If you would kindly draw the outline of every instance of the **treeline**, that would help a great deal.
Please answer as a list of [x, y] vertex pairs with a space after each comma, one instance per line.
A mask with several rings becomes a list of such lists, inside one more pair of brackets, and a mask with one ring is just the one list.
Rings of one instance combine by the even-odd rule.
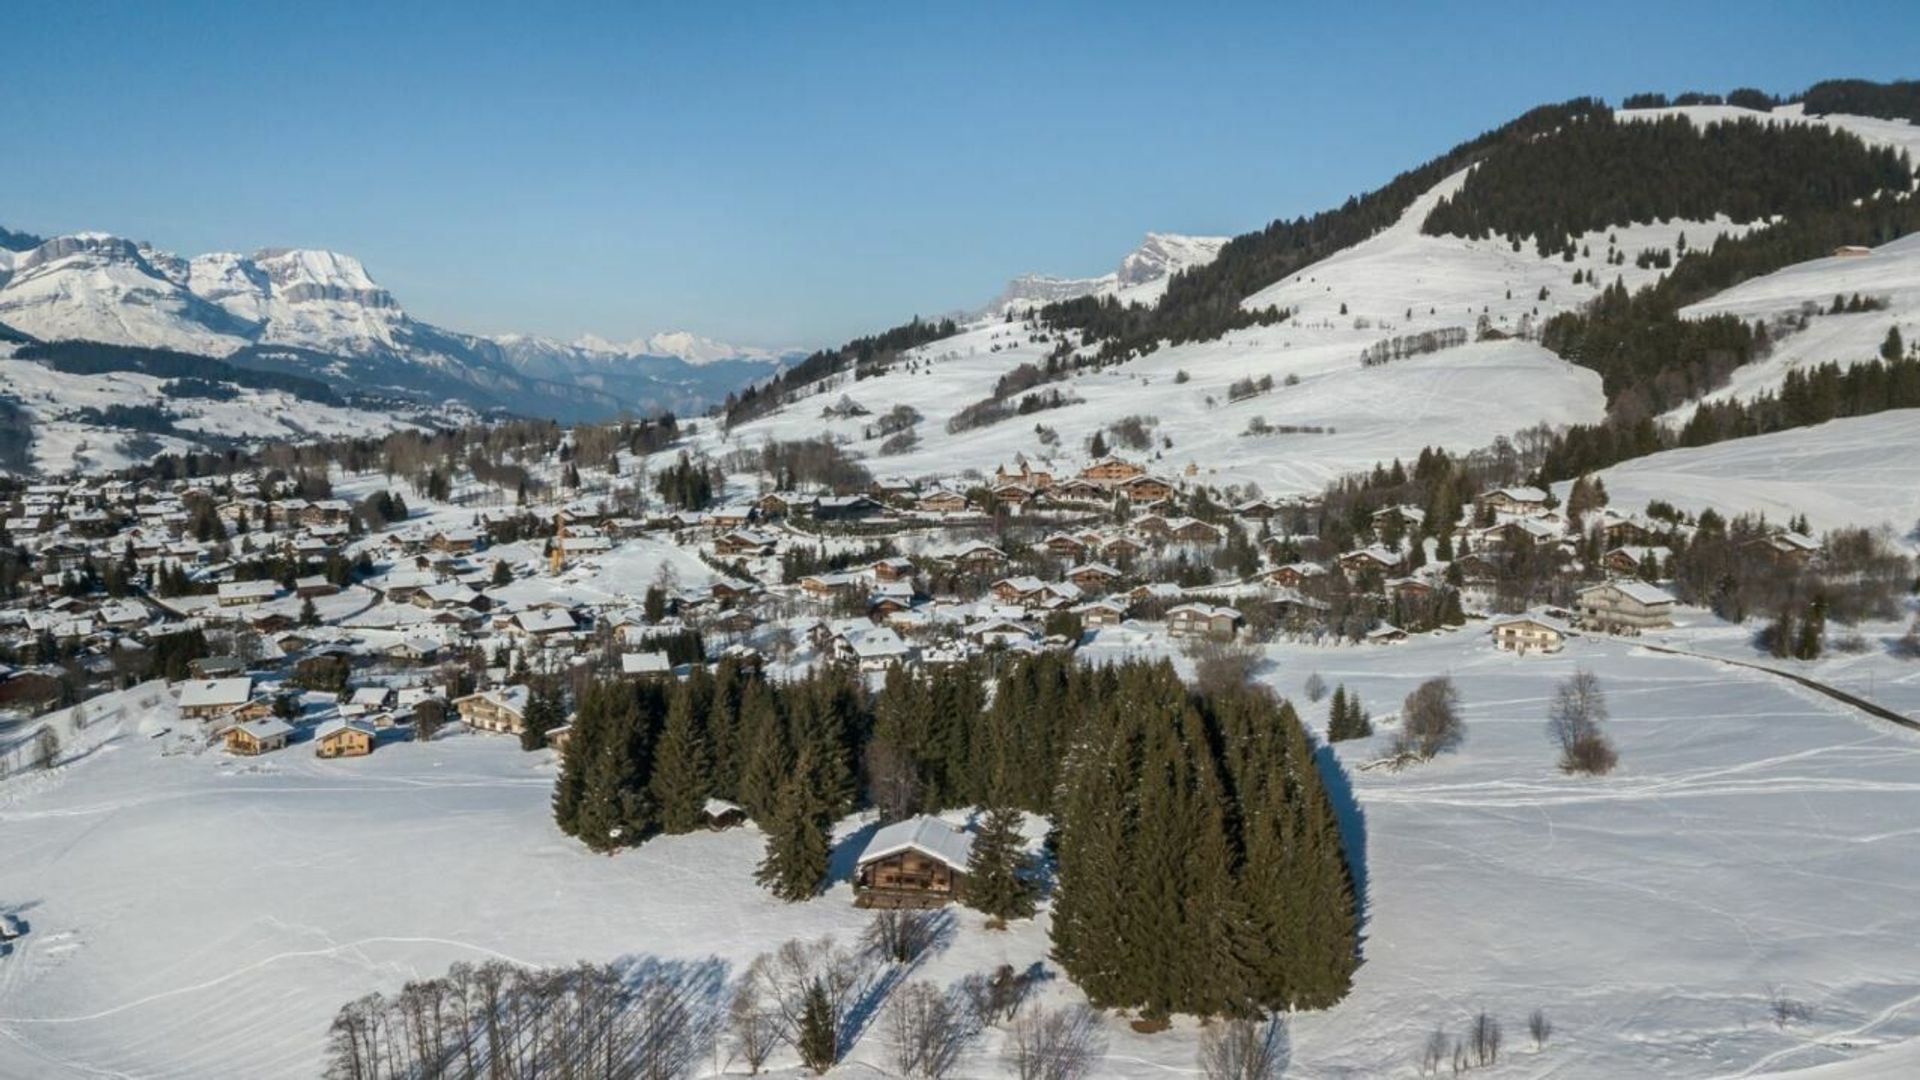
[[1775, 124], [1745, 118], [1700, 126], [1683, 116], [1623, 122], [1604, 110], [1572, 118], [1550, 137], [1518, 143], [1482, 161], [1454, 194], [1440, 200], [1421, 227], [1428, 235], [1504, 236], [1516, 244], [1531, 236], [1542, 256], [1568, 252], [1581, 234], [1624, 223], [1669, 220], [1708, 220], [1721, 213], [1740, 223], [1844, 206], [1884, 191], [1906, 192], [1912, 188], [1913, 168], [1906, 155], [1887, 147], [1869, 147], [1855, 135], [1822, 126]]
[[1701, 403], [1686, 424], [1676, 433], [1645, 417], [1631, 422], [1612, 421], [1570, 427], [1553, 441], [1535, 479], [1542, 484], [1577, 477], [1629, 459], [1677, 447], [1695, 447], [1895, 409], [1920, 408], [1920, 358], [1909, 356], [1894, 361], [1874, 360], [1843, 367], [1833, 361], [1813, 368], [1789, 370], [1779, 389], [1747, 399]]
[[954, 335], [959, 328], [952, 319], [928, 320], [915, 316], [911, 321], [878, 334], [858, 338], [838, 348], [816, 351], [792, 367], [775, 375], [764, 383], [729, 394], [719, 411], [726, 426], [734, 426], [770, 412], [784, 402], [788, 392], [851, 368], [861, 378], [885, 369], [898, 354], [929, 342]]
[[1199, 695], [1182, 683], [1169, 663], [1134, 662], [1098, 669], [1052, 654], [1003, 662], [991, 687], [981, 664], [891, 673], [871, 695], [852, 674], [825, 667], [778, 685], [726, 661], [674, 683], [595, 683], [582, 693], [553, 805], [560, 829], [604, 851], [699, 827], [707, 798], [741, 804], [769, 837], [760, 880], [783, 899], [805, 899], [826, 884], [833, 823], [864, 803], [888, 819], [970, 805], [1055, 815], [1059, 872], [1053, 943], [1064, 968], [1100, 1004], [1141, 1008], [1150, 1016], [1329, 1006], [1345, 994], [1358, 956], [1354, 889], [1334, 810], [1309, 738], [1288, 704], [1244, 685]]
[[1902, 119], [1920, 124], [1920, 80], [1903, 80], [1881, 83], [1855, 79], [1821, 81], [1809, 88], [1802, 98], [1807, 114], [1839, 113], [1890, 119]]
[[1363, 367], [1378, 366], [1392, 361], [1435, 352], [1466, 344], [1469, 339], [1469, 332], [1464, 327], [1448, 327], [1442, 329], [1395, 337], [1378, 342], [1362, 350], [1361, 363]]
[[1264, 229], [1233, 238], [1210, 264], [1174, 274], [1162, 299], [1152, 307], [1085, 298], [1047, 305], [1040, 318], [1053, 327], [1081, 329], [1083, 344], [1101, 342], [1100, 357], [1116, 360], [1153, 351], [1162, 342], [1209, 341], [1231, 330], [1286, 316], [1281, 312], [1249, 312], [1240, 305], [1245, 298], [1327, 256], [1362, 241], [1395, 222], [1418, 197], [1446, 177], [1483, 158], [1497, 147], [1524, 142], [1553, 131], [1576, 118], [1608, 109], [1599, 99], [1584, 98], [1533, 109], [1498, 129], [1483, 134], [1414, 169], [1404, 172], [1376, 191], [1348, 199], [1341, 207], [1292, 220], [1275, 220]]
[[341, 405], [341, 399], [326, 383], [302, 376], [240, 368], [219, 359], [167, 350], [79, 341], [27, 343], [16, 350], [15, 358], [41, 361], [66, 374], [93, 375], [115, 372], [138, 372], [165, 379], [193, 379], [222, 382], [254, 389], [285, 392], [299, 398], [324, 404]]
[[1639, 93], [1626, 96], [1622, 103], [1622, 109], [1650, 109], [1724, 104], [1759, 111], [1769, 111], [1784, 102], [1778, 97], [1754, 88], [1738, 88], [1723, 95], [1698, 91], [1688, 91], [1671, 96], [1658, 92]]

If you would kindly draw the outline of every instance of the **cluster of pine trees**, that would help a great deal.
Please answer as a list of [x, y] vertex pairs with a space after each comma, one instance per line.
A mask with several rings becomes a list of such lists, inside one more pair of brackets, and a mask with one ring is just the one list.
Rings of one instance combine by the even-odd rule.
[[581, 694], [553, 805], [559, 827], [599, 851], [701, 827], [707, 798], [741, 804], [768, 836], [758, 880], [782, 899], [799, 900], [815, 895], [827, 879], [833, 823], [864, 802], [889, 819], [962, 806], [988, 807], [977, 838], [969, 902], [1003, 919], [1029, 912], [1032, 890], [1019, 870], [1018, 811], [1052, 815], [1058, 870], [1054, 930], [1060, 963], [1098, 1001], [1164, 1014], [1330, 1005], [1345, 994], [1357, 959], [1357, 915], [1352, 876], [1313, 745], [1290, 705], [1251, 687], [1197, 694], [1165, 663], [1093, 668], [1051, 654], [918, 671], [894, 670], [876, 693], [843, 671], [821, 670], [778, 684], [726, 661], [676, 682], [594, 682]]
[[1200, 1014], [1327, 1007], [1346, 995], [1355, 966], [1357, 938], [1354, 893], [1334, 811], [1307, 736], [1290, 705], [1245, 686], [1203, 697], [1192, 693], [1164, 663], [1127, 665], [1098, 674], [1095, 695], [1073, 703], [1083, 717], [1062, 767], [1057, 818], [1057, 887], [1052, 916], [1054, 956], [1097, 1006], [1137, 1008], [1149, 1021], [1181, 1011]]
[[1370, 718], [1356, 692], [1350, 694], [1343, 685], [1337, 687], [1330, 701], [1328, 729], [1329, 742], [1336, 742], [1369, 737], [1373, 734]]
[[1482, 238], [1498, 234], [1516, 242], [1532, 236], [1543, 255], [1560, 254], [1581, 234], [1625, 222], [1711, 219], [1722, 213], [1739, 223], [1840, 207], [1884, 191], [1910, 191], [1914, 172], [1905, 155], [1887, 147], [1869, 147], [1854, 134], [1820, 126], [1772, 124], [1746, 119], [1699, 126], [1683, 116], [1621, 122], [1605, 110], [1573, 118], [1551, 137], [1515, 144], [1481, 162], [1456, 193], [1440, 200], [1423, 224], [1424, 233]]

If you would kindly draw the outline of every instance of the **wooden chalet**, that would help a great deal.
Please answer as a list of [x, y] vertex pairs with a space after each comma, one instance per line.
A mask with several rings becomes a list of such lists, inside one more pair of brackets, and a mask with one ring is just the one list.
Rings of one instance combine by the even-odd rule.
[[921, 816], [884, 826], [875, 833], [857, 861], [854, 882], [856, 905], [865, 908], [924, 908], [941, 906], [964, 895], [973, 837], [961, 829], [929, 816]]
[[284, 748], [290, 740], [294, 728], [287, 722], [276, 717], [269, 716], [236, 724], [226, 730], [223, 737], [226, 749], [231, 753], [243, 756], [253, 756]]
[[1097, 461], [1082, 469], [1079, 475], [1082, 479], [1109, 487], [1129, 479], [1143, 475], [1145, 471], [1144, 467], [1115, 456], [1108, 456]]
[[341, 718], [322, 724], [315, 732], [315, 752], [317, 757], [326, 758], [364, 756], [372, 752], [376, 738], [376, 726], [368, 720]]

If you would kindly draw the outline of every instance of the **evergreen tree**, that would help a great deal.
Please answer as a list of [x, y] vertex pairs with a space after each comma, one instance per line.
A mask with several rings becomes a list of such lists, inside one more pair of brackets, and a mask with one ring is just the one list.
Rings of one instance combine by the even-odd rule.
[[687, 833], [699, 828], [704, 821], [704, 806], [712, 791], [710, 771], [697, 695], [689, 681], [677, 685], [670, 697], [663, 728], [653, 759], [653, 767], [648, 786], [663, 830], [669, 833]]
[[814, 786], [816, 780], [814, 763], [804, 752], [791, 775], [781, 784], [771, 817], [765, 825], [767, 837], [764, 856], [756, 872], [756, 880], [782, 900], [794, 903], [815, 896], [828, 874], [830, 854], [829, 819]]
[[311, 597], [307, 597], [303, 601], [300, 611], [299, 618], [300, 626], [309, 627], [319, 626], [320, 620], [316, 608]]
[[965, 895], [967, 904], [993, 918], [993, 925], [1004, 925], [1006, 920], [1029, 917], [1033, 911], [1033, 900], [1030, 888], [1020, 873], [1025, 861], [1024, 846], [1019, 830], [1021, 812], [1005, 806], [995, 806], [987, 811], [972, 845], [967, 874]]

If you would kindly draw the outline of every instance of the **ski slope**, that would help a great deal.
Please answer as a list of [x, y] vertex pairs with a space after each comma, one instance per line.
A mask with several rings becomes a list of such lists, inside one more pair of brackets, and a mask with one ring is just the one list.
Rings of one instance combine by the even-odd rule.
[[[1757, 510], [1782, 523], [1796, 513], [1805, 513], [1816, 532], [1847, 525], [1892, 526], [1896, 535], [1906, 536], [1920, 520], [1920, 409], [1892, 411], [1699, 447], [1666, 451], [1613, 466], [1601, 474], [1614, 505], [1639, 509], [1652, 499], [1662, 499], [1690, 513], [1712, 508], [1724, 516]], [[1567, 484], [1555, 486], [1564, 498]]]
[[[1354, 834], [1366, 852], [1365, 960], [1350, 999], [1331, 1011], [1292, 1018], [1287, 1076], [1411, 1076], [1420, 1043], [1436, 1024], [1456, 1033], [1483, 1007], [1506, 1022], [1509, 1049], [1498, 1074], [1522, 1078], [1717, 1077], [1811, 1068], [1804, 1080], [1892, 1076], [1885, 1062], [1912, 1061], [1920, 1024], [1920, 914], [1911, 903], [1920, 856], [1920, 739], [1779, 681], [1700, 660], [1653, 656], [1625, 642], [1576, 642], [1560, 657], [1510, 657], [1471, 630], [1394, 647], [1271, 647], [1262, 676], [1294, 696], [1310, 671], [1358, 692], [1384, 728], [1373, 744], [1340, 747], [1364, 821]], [[93, 725], [101, 744], [54, 771], [0, 781], [0, 832], [8, 843], [0, 903], [31, 928], [0, 963], [0, 1075], [46, 1077], [310, 1077], [320, 1072], [327, 1020], [344, 1000], [464, 961], [501, 957], [536, 964], [652, 957], [727, 980], [757, 953], [796, 935], [853, 938], [867, 918], [851, 907], [846, 874], [869, 823], [844, 822], [833, 887], [803, 905], [778, 904], [751, 881], [761, 844], [753, 829], [663, 839], [613, 857], [592, 856], [554, 831], [546, 809], [554, 765], [504, 738], [453, 734], [426, 745], [384, 744], [370, 758], [320, 762], [304, 744], [255, 760], [179, 751], [165, 701]], [[1451, 671], [1463, 695], [1469, 737], [1459, 753], [1404, 773], [1358, 769], [1386, 738], [1386, 716], [1421, 677]], [[1606, 779], [1568, 779], [1554, 770], [1542, 723], [1553, 685], [1580, 664], [1600, 673], [1623, 766]], [[944, 983], [1004, 963], [1045, 962], [1045, 916], [996, 934], [962, 911], [955, 935], [915, 975]], [[1142, 1037], [1110, 1017], [1099, 1076], [1154, 1078], [1194, 1073], [1194, 1025]], [[1131, 627], [1108, 632], [1091, 654], [1166, 650], [1165, 639]], [[862, 1038], [842, 1075], [871, 1075], [887, 1060], [880, 1028]], [[1766, 1019], [1770, 986], [1807, 1004], [1810, 1019], [1782, 1030]], [[1555, 1037], [1538, 1055], [1524, 1043], [1525, 1015], [1537, 1006], [1555, 1021]], [[992, 1033], [962, 1063], [963, 1076], [1000, 1076]], [[1889, 705], [1920, 713], [1920, 686], [1881, 687]], [[1042, 993], [1050, 1004], [1077, 997], [1057, 978]], [[1311, 724], [1323, 724], [1325, 703], [1305, 707]]]

